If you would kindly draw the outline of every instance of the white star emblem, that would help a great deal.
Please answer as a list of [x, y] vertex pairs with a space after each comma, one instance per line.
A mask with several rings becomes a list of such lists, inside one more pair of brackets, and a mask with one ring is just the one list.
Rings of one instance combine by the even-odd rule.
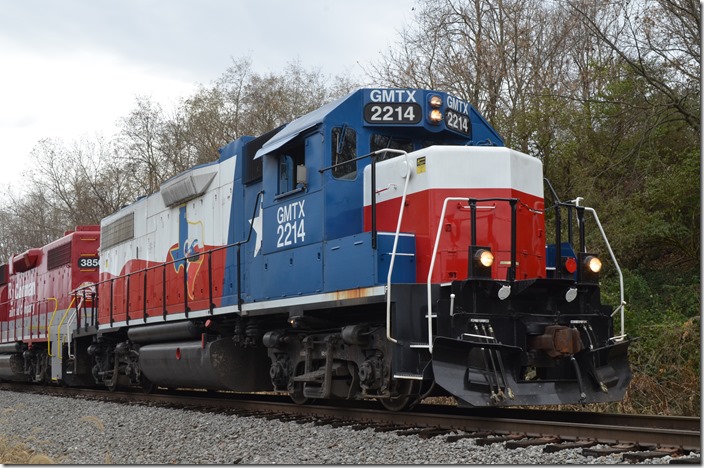
[[257, 256], [260, 250], [262, 243], [262, 201], [260, 198], [260, 203], [258, 213], [256, 217], [249, 221], [252, 227], [256, 234], [257, 239], [256, 240], [254, 254], [255, 258]]

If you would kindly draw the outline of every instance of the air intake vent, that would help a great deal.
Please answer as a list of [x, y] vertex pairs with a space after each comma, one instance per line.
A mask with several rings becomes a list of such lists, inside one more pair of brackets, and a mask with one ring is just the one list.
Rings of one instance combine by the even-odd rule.
[[58, 246], [49, 250], [47, 256], [47, 266], [48, 270], [52, 270], [62, 266], [70, 263], [71, 257], [71, 251], [72, 245], [71, 242]]
[[163, 200], [166, 206], [170, 207], [175, 205], [179, 205], [204, 194], [215, 176], [217, 171], [215, 170], [211, 172], [197, 175], [191, 174], [186, 175], [167, 182], [162, 185], [160, 191]]
[[100, 249], [104, 250], [123, 242], [134, 238], [134, 212], [132, 212], [103, 227], [101, 231], [101, 244]]

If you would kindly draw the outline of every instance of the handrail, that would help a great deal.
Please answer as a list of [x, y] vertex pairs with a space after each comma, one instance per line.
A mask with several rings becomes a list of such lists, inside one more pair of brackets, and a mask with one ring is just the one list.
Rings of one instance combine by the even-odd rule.
[[22, 298], [22, 304], [21, 323], [20, 328], [21, 332], [20, 339], [23, 340], [25, 335], [24, 336], [25, 330], [25, 322], [26, 302], [26, 296]]
[[72, 306], [75, 302], [76, 297], [74, 296], [72, 300], [69, 305], [65, 311], [61, 320], [57, 328], [58, 355], [58, 358], [61, 359], [62, 357], [62, 344], [60, 328], [66, 318], [66, 317]]
[[427, 315], [428, 319], [428, 343], [427, 347], [432, 355], [432, 304], [431, 279], [433, 272], [442, 229], [443, 225], [443, 220], [445, 219], [448, 202], [453, 201], [467, 201], [468, 197], [447, 197], [444, 201], [438, 224], [438, 229], [433, 250], [431, 256], [431, 266], [430, 264], [427, 280], [427, 289], [428, 311]]
[[405, 156], [405, 160], [407, 171], [405, 177], [404, 189], [402, 197], [392, 251], [387, 280], [386, 293], [387, 297], [386, 314], [386, 336], [389, 341], [395, 343], [399, 342], [391, 336], [391, 281], [402, 220], [409, 179], [411, 174], [410, 167], [406, 151], [388, 148], [383, 148], [355, 158], [320, 169], [319, 172], [322, 173], [333, 168], [369, 157], [371, 157], [371, 179], [370, 183], [371, 193], [371, 212], [372, 249], [377, 249], [377, 244], [376, 239], [377, 235], [376, 220], [376, 161], [375, 156], [382, 153], [393, 153]]
[[440, 238], [449, 201], [468, 202], [472, 211], [471, 242], [476, 244], [476, 209], [481, 207], [476, 206], [476, 202], [501, 201], [509, 203], [511, 208], [511, 266], [509, 270], [509, 280], [514, 282], [516, 274], [515, 272], [516, 266], [516, 227], [517, 223], [516, 214], [516, 206], [519, 200], [515, 198], [479, 198], [457, 197], [447, 197], [444, 201], [442, 211], [439, 219], [435, 242], [431, 256], [431, 264], [429, 268], [427, 280], [428, 322], [428, 345], [418, 346], [419, 347], [427, 347], [432, 354], [432, 303], [431, 280], [434, 269]]
[[[250, 227], [247, 238], [234, 243], [213, 248], [206, 251], [186, 256], [180, 259], [164, 262], [157, 265], [147, 267], [100, 281], [77, 289], [73, 292], [78, 293], [95, 287], [96, 295], [96, 300], [98, 297], [97, 293], [99, 286], [109, 283], [114, 283], [114, 281], [126, 278], [132, 275], [142, 274], [146, 274], [151, 271], [160, 269], [164, 272], [163, 276], [162, 287], [163, 294], [162, 299], [164, 311], [164, 318], [166, 315], [166, 300], [165, 296], [166, 288], [165, 273], [168, 266], [179, 262], [183, 262], [205, 255], [212, 256], [213, 253], [230, 248], [237, 247], [238, 251], [241, 245], [248, 243], [251, 239], [251, 234], [253, 230], [253, 222], [250, 223]], [[255, 201], [254, 214], [258, 210], [263, 191], [258, 191]], [[238, 285], [238, 302], [241, 311], [241, 292], [239, 284]], [[111, 316], [112, 316], [114, 289], [110, 295], [111, 302], [110, 306]], [[238, 258], [238, 283], [241, 275], [239, 269], [240, 267]], [[209, 275], [212, 275], [212, 264], [209, 262]], [[187, 290], [184, 299], [187, 306]], [[209, 287], [212, 287], [212, 281], [209, 281]], [[209, 297], [212, 297], [212, 292], [209, 290]], [[253, 221], [254, 213], [251, 220]]]
[[[73, 358], [76, 356], [71, 353], [71, 333], [70, 326], [73, 322], [75, 318], [80, 307], [82, 307], [84, 302], [84, 298], [81, 298], [78, 303], [75, 307], [73, 312], [65, 326], [66, 328], [66, 333], [65, 335], [68, 347], [68, 354], [69, 358]], [[75, 300], [76, 295], [73, 299]]]
[[377, 246], [376, 205], [376, 160], [375, 156], [382, 153], [393, 153], [401, 155], [407, 154], [406, 151], [388, 148], [383, 148], [364, 155], [323, 168], [319, 170], [321, 174], [329, 170], [370, 157], [371, 157], [371, 162], [370, 166], [371, 178], [370, 184], [371, 190], [371, 245], [372, 249], [376, 250]]
[[624, 295], [624, 286], [623, 275], [606, 235], [595, 210], [590, 207], [584, 207], [585, 210], [590, 212], [593, 215], [610, 255], [619, 276], [620, 296], [620, 304], [614, 311], [611, 316], [613, 316], [620, 311], [621, 331], [621, 335], [609, 338], [614, 341], [622, 341], [626, 338], [625, 329], [625, 307], [626, 303]]
[[[32, 312], [30, 316], [30, 338], [33, 338], [32, 326], [32, 322], [35, 317], [37, 320], [37, 338], [41, 338], [41, 317], [45, 316], [45, 336], [47, 331], [46, 331], [48, 319], [48, 313], [42, 313], [40, 308], [38, 306], [50, 300], [58, 300], [55, 298], [50, 298], [46, 299], [42, 299], [29, 303], [28, 305], [23, 302], [23, 309], [21, 312], [29, 306], [32, 306]], [[0, 307], [4, 306], [8, 308], [8, 314], [11, 308], [11, 306], [16, 300], [9, 299], [4, 301], [0, 302]], [[10, 335], [10, 328], [9, 323], [10, 319], [8, 315], [8, 328], [2, 333], [7, 333], [7, 338], [9, 341]], [[21, 314], [15, 314], [11, 317], [17, 317]], [[24, 334], [24, 325], [22, 334]]]
[[[582, 197], [578, 197], [573, 200], [562, 202], [558, 200], [555, 204], [556, 216], [556, 255], [555, 266], [559, 265], [561, 249], [559, 241], [560, 237], [561, 226], [559, 214], [559, 208], [564, 207], [568, 209], [574, 208], [577, 213], [577, 221], [579, 229], [579, 251], [586, 254], [586, 239], [583, 212], [587, 211], [592, 214], [610, 255], [619, 277], [620, 299], [619, 305], [611, 314], [612, 317], [620, 312], [621, 328], [621, 334], [612, 336], [609, 340], [618, 341], [622, 341], [626, 338], [625, 327], [625, 307], [626, 303], [624, 293], [624, 286], [623, 275], [614, 253], [611, 247], [602, 225], [594, 208], [581, 206]], [[571, 227], [568, 225], [568, 235], [572, 238]], [[568, 211], [568, 222], [572, 219]]]
[[[392, 252], [387, 279], [387, 286], [386, 290], [387, 298], [386, 323], [386, 335], [388, 340], [394, 343], [398, 341], [391, 336], [391, 281], [395, 260], [397, 247], [402, 221], [409, 180], [411, 173], [411, 167], [407, 157], [407, 152], [400, 150], [389, 150], [384, 151], [396, 152], [405, 156], [405, 160], [407, 171], [406, 171], [404, 187], [402, 197], [392, 250]], [[372, 187], [372, 197], [376, 197], [375, 187]], [[373, 152], [376, 154], [381, 150]]]
[[66, 331], [65, 338], [68, 346], [68, 350], [67, 350], [69, 358], [73, 358], [76, 356], [71, 353], [71, 345], [70, 328], [69, 328], [71, 324], [75, 318], [77, 309], [74, 309], [74, 311], [69, 318], [69, 319], [65, 326], [66, 327]]
[[[241, 312], [242, 301], [241, 292], [241, 266], [240, 249], [241, 245], [248, 243], [250, 241], [252, 232], [254, 227], [254, 219], [258, 209], [261, 210], [261, 203], [260, 199], [264, 193], [261, 189], [257, 194], [251, 219], [250, 220], [250, 227], [248, 233], [247, 238], [231, 245], [237, 247], [237, 275], [238, 311]], [[213, 308], [212, 299], [212, 287], [210, 294], [211, 302], [210, 307]], [[209, 267], [211, 267], [211, 263], [209, 260]]]

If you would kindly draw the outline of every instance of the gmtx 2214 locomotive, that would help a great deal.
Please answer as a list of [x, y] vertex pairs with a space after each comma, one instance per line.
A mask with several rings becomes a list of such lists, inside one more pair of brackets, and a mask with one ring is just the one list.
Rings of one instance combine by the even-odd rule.
[[[574, 201], [562, 202], [552, 193], [553, 230], [547, 233], [542, 166], [538, 159], [505, 147], [500, 136], [470, 103], [442, 92], [416, 89], [361, 89], [259, 137], [242, 137], [221, 148], [218, 161], [193, 168], [163, 183], [158, 191], [101, 220], [98, 276], [89, 287], [68, 286], [62, 293], [73, 297], [58, 311], [38, 305], [49, 297], [31, 295], [29, 310], [17, 282], [25, 275], [11, 260], [6, 280], [7, 298], [0, 371], [0, 379], [52, 378], [68, 384], [98, 384], [113, 389], [120, 385], [203, 388], [242, 391], [282, 390], [301, 403], [317, 398], [377, 399], [390, 409], [400, 409], [431, 394], [451, 394], [463, 405], [520, 405], [603, 402], [621, 399], [631, 378], [627, 357], [629, 341], [623, 329], [623, 292], [618, 309], [601, 304], [599, 282], [600, 258], [586, 247], [586, 224], [601, 227], [593, 210]], [[36, 354], [48, 353], [45, 375], [38, 375]], [[621, 311], [621, 330], [616, 332], [612, 315]]]

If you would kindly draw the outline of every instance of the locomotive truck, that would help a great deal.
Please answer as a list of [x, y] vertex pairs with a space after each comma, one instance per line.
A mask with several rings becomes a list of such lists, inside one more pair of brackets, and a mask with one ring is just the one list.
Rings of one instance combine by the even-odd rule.
[[[501, 406], [607, 402], [622, 399], [631, 377], [627, 354], [630, 341], [623, 328], [623, 287], [617, 309], [601, 303], [599, 254], [587, 248], [586, 225], [599, 229], [616, 271], [620, 271], [595, 211], [576, 199], [562, 202], [544, 177], [541, 160], [506, 147], [500, 135], [469, 102], [443, 92], [418, 89], [360, 89], [261, 136], [238, 138], [220, 149], [218, 160], [188, 170], [162, 183], [159, 190], [100, 220], [100, 230], [83, 226], [68, 236], [76, 240], [90, 231], [93, 249], [83, 258], [75, 246], [61, 267], [52, 262], [53, 244], [12, 258], [3, 268], [0, 380], [54, 381], [68, 385], [124, 386], [219, 389], [239, 392], [282, 391], [299, 404], [318, 399], [377, 399], [389, 410], [400, 410], [430, 395], [450, 395], [466, 406]], [[53, 290], [45, 286], [53, 266], [72, 278]], [[620, 331], [612, 318], [620, 313]], [[545, 186], [552, 205], [546, 209]]]

